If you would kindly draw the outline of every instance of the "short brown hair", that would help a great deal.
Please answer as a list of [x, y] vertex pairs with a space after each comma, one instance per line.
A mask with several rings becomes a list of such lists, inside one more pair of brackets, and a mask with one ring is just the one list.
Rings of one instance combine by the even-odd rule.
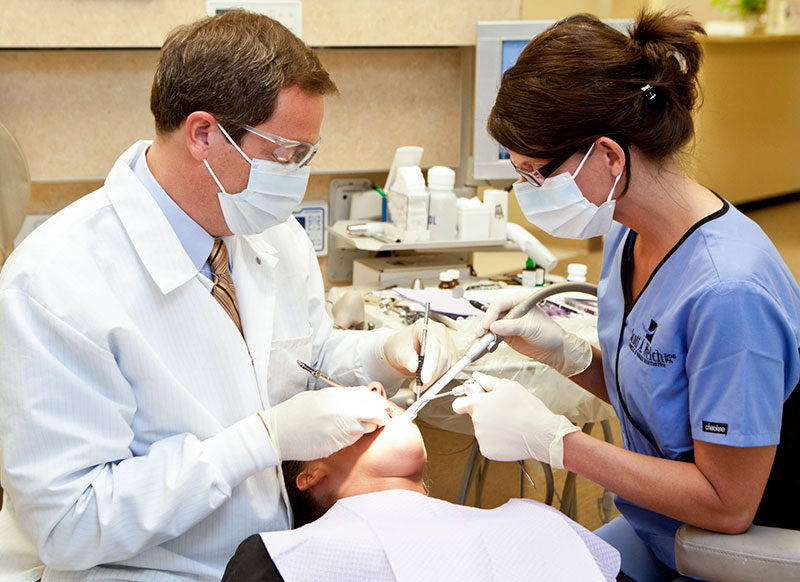
[[[706, 33], [686, 12], [650, 12], [643, 10], [638, 15], [627, 36], [588, 14], [578, 14], [560, 21], [532, 40], [522, 52], [516, 64], [506, 71], [488, 122], [488, 131], [500, 144], [522, 155], [546, 159], [564, 157], [587, 149], [599, 137], [611, 137], [624, 148], [635, 147], [650, 159], [659, 160], [680, 150], [695, 136], [692, 115], [700, 93], [697, 77], [702, 59], [702, 48], [697, 37]], [[626, 158], [626, 181], [629, 177], [630, 165]], [[642, 90], [648, 84], [652, 91]]]
[[155, 118], [156, 131], [160, 133], [170, 132], [180, 127], [191, 112], [204, 111], [213, 114], [237, 142], [244, 133], [242, 126], [260, 124], [268, 120], [273, 112], [279, 91], [285, 87], [296, 86], [313, 93], [322, 95], [337, 92], [336, 86], [312, 50], [280, 23], [266, 16], [241, 10], [234, 10], [180, 27], [170, 33], [162, 47], [151, 91], [151, 110]]

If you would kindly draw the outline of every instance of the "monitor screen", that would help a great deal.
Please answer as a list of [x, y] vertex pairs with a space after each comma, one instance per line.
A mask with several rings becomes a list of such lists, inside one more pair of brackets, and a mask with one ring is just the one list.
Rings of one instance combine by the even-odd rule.
[[[489, 136], [486, 130], [486, 124], [504, 72], [516, 63], [517, 58], [530, 40], [556, 22], [552, 20], [534, 21], [478, 22], [477, 29], [475, 71], [475, 98], [473, 140], [473, 178], [480, 180], [507, 180], [516, 179], [517, 175], [510, 162], [507, 151]], [[627, 29], [632, 21], [627, 19], [604, 20], [615, 28], [627, 34]]]

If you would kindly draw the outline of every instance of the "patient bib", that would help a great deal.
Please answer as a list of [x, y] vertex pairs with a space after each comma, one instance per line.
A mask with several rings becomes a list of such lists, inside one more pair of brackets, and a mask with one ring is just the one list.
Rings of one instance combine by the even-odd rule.
[[361, 580], [416, 582], [420, 580], [472, 580], [504, 582], [518, 580], [556, 581], [571, 580], [594, 581], [614, 580], [619, 568], [619, 553], [584, 529], [592, 551], [564, 515], [538, 502], [515, 499], [496, 509], [488, 510], [462, 506], [404, 490], [391, 490], [341, 499], [320, 519], [297, 530], [261, 533], [261, 537], [281, 574], [287, 582], [316, 581], [323, 579], [334, 582]]

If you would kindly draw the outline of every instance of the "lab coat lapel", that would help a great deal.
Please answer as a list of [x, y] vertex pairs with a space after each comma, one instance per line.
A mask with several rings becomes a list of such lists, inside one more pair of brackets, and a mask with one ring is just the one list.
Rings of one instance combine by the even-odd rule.
[[221, 363], [232, 366], [247, 359], [247, 348], [238, 330], [210, 293], [210, 284], [197, 270], [157, 203], [135, 175], [132, 168], [142, 151], [150, 145], [150, 141], [139, 141], [121, 156], [106, 179], [108, 197], [120, 220], [143, 267], [164, 296], [182, 287], [187, 295], [179, 294], [181, 300], [199, 310], [187, 312], [189, 317], [198, 317], [197, 313], [205, 314], [204, 322], [214, 332], [225, 353], [220, 359]]
[[256, 236], [234, 236], [225, 238], [225, 242], [233, 256], [233, 275], [244, 334], [252, 359], [263, 408], [268, 408], [270, 404], [267, 387], [267, 379], [271, 347], [273, 339], [273, 326], [277, 289], [276, 272], [279, 259], [275, 249]]
[[108, 195], [136, 252], [145, 268], [162, 293], [166, 294], [195, 277], [197, 270], [156, 202], [146, 189], [136, 177], [132, 168], [141, 151], [150, 145], [150, 141], [139, 141], [128, 149], [117, 161], [106, 179]]

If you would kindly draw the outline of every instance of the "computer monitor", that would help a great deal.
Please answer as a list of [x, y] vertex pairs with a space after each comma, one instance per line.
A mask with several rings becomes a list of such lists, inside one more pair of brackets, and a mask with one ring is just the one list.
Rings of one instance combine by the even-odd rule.
[[[475, 97], [473, 139], [473, 178], [481, 180], [501, 180], [514, 179], [518, 176], [510, 162], [507, 151], [489, 136], [486, 130], [487, 120], [499, 89], [503, 73], [514, 64], [524, 48], [531, 39], [554, 24], [555, 20], [527, 21], [479, 22], [477, 28], [475, 71]], [[612, 19], [603, 21], [625, 34], [632, 21], [628, 19]]]

